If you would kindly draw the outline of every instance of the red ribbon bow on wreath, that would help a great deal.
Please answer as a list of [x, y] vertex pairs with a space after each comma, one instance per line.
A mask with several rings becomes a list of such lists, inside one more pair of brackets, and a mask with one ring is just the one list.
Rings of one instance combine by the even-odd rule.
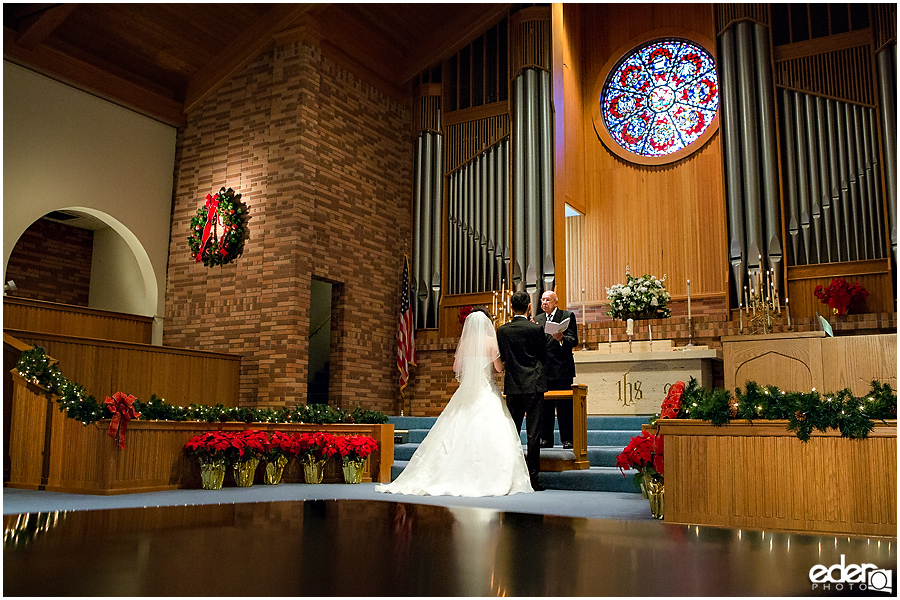
[[105, 403], [108, 409], [113, 415], [108, 433], [111, 437], [115, 438], [120, 448], [125, 448], [125, 443], [127, 424], [130, 419], [140, 417], [140, 413], [136, 412], [133, 406], [133, 402], [137, 399], [132, 395], [126, 395], [121, 392], [117, 392], [111, 397], [107, 397]]
[[[218, 213], [218, 208], [220, 200], [220, 196], [218, 193], [214, 196], [207, 194], [206, 198], [207, 220], [203, 232], [200, 247], [196, 256], [196, 261], [200, 262], [202, 258], [204, 249], [209, 239], [211, 230], [214, 224], [222, 225], [224, 231], [224, 226], [221, 217]], [[223, 232], [223, 237], [219, 253], [223, 256], [227, 256], [227, 245]]]

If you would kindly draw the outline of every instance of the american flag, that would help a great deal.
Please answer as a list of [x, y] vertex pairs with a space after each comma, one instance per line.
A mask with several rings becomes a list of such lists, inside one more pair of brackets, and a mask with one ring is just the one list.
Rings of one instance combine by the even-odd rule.
[[416, 354], [414, 344], [414, 334], [415, 330], [412, 309], [410, 301], [408, 258], [405, 257], [402, 279], [400, 305], [400, 316], [398, 336], [398, 350], [397, 363], [400, 374], [400, 386], [401, 396], [409, 380], [409, 365], [416, 366]]

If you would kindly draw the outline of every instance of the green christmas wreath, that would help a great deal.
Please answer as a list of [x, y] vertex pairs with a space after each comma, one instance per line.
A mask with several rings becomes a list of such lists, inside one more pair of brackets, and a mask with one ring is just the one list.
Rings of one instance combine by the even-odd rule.
[[223, 186], [214, 196], [207, 194], [205, 204], [198, 209], [196, 214], [191, 220], [191, 234], [188, 238], [192, 257], [206, 266], [224, 265], [233, 261], [242, 254], [245, 242], [249, 237], [247, 224], [250, 218], [249, 207], [241, 201], [241, 194], [237, 194], [230, 187], [226, 190]]

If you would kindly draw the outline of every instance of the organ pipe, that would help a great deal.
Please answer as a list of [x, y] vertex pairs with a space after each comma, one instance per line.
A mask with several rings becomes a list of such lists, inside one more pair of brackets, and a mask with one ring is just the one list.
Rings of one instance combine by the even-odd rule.
[[734, 55], [733, 28], [728, 28], [721, 35], [719, 47], [721, 89], [723, 96], [721, 106], [723, 126], [722, 130], [726, 164], [726, 197], [728, 216], [729, 240], [729, 258], [738, 298], [742, 298], [742, 293], [746, 268], [744, 246], [744, 225], [740, 162], [739, 125], [736, 78], [734, 63]]
[[829, 178], [831, 202], [830, 201], [831, 217], [834, 224], [836, 258], [838, 261], [850, 259], [844, 250], [840, 228], [841, 210], [841, 198], [839, 190], [839, 181], [837, 144], [833, 100], [826, 100], [826, 119], [828, 135], [829, 159]]
[[799, 248], [800, 236], [799, 209], [797, 196], [794, 142], [794, 135], [790, 125], [793, 121], [792, 94], [787, 90], [783, 90], [783, 96], [784, 110], [786, 122], [784, 140], [786, 151], [785, 155], [786, 167], [785, 178], [787, 182], [787, 198], [789, 210], [788, 231], [790, 237], [794, 263], [799, 265]]
[[809, 205], [806, 140], [803, 134], [803, 125], [806, 121], [805, 106], [796, 91], [793, 95], [793, 103], [795, 120], [796, 144], [796, 156], [797, 204], [799, 208], [799, 220], [801, 235], [804, 251], [804, 259], [803, 263], [808, 264], [813, 262], [810, 258], [810, 226], [811, 228]]
[[760, 268], [759, 260], [764, 248], [762, 241], [760, 195], [756, 167], [759, 163], [759, 154], [756, 134], [757, 130], [757, 112], [753, 89], [753, 63], [752, 32], [749, 22], [741, 22], [736, 25], [737, 61], [739, 77], [739, 93], [741, 121], [745, 129], [741, 137], [742, 147], [743, 173], [745, 230], [748, 268]]
[[555, 270], [553, 254], [554, 246], [554, 238], [553, 170], [552, 117], [550, 90], [550, 73], [542, 70], [540, 74], [539, 115], [541, 122], [540, 134], [541, 178], [541, 199], [542, 217], [541, 221], [542, 229], [541, 245], [543, 249], [543, 290], [552, 290], [555, 282]]
[[418, 296], [422, 290], [421, 247], [422, 200], [422, 193], [423, 145], [422, 136], [418, 136], [415, 141], [416, 160], [415, 164], [414, 197], [415, 224], [413, 234], [413, 270], [412, 277], [415, 302], [414, 314], [416, 327], [424, 327], [424, 321], [425, 315], [420, 306], [422, 299]]
[[853, 127], [852, 134], [855, 160], [852, 166], [856, 175], [858, 202], [858, 211], [863, 233], [861, 248], [862, 258], [868, 259], [873, 257], [873, 247], [874, 237], [872, 227], [872, 216], [869, 211], [867, 181], [866, 173], [863, 164], [864, 160], [861, 137], [861, 131], [860, 106], [853, 105], [849, 107], [851, 112]]
[[[873, 203], [875, 207], [875, 213], [878, 217], [877, 235], [880, 241], [877, 257], [884, 258], [884, 244], [882, 238], [884, 227], [881, 209], [882, 205], [882, 188], [880, 185], [878, 153], [877, 149], [875, 119], [875, 115], [873, 110], [869, 110], [865, 131], [868, 131], [868, 154], [872, 170], [871, 179], [874, 185]], [[892, 250], [896, 253], [896, 247], [895, 240], [890, 237]], [[891, 223], [891, 227], [896, 226]]]
[[816, 263], [822, 263], [821, 199], [819, 169], [819, 159], [816, 147], [816, 134], [817, 108], [814, 97], [805, 94], [805, 132], [807, 139], [809, 179], [809, 191], [810, 213], [812, 222]]
[[828, 164], [826, 153], [831, 154], [826, 143], [826, 127], [825, 102], [823, 98], [816, 97], [817, 126], [819, 177], [819, 194], [822, 218], [822, 227], [825, 239], [825, 250], [823, 262], [836, 262], [835, 252], [832, 245], [832, 229], [831, 199], [828, 172]]
[[854, 166], [856, 162], [856, 155], [853, 137], [853, 119], [851, 105], [844, 103], [843, 107], [845, 127], [843, 129], [844, 137], [846, 141], [846, 154], [848, 180], [849, 202], [848, 211], [849, 215], [848, 228], [854, 233], [852, 237], [854, 256], [857, 260], [863, 259], [865, 254], [861, 251], [859, 241], [861, 236], [858, 234], [862, 228], [865, 236], [865, 228], [861, 226], [859, 188], [859, 181]]
[[851, 262], [857, 258], [850, 241], [850, 199], [847, 166], [847, 154], [845, 137], [844, 133], [845, 129], [844, 112], [841, 106], [835, 102], [835, 129], [837, 141], [839, 177], [840, 186], [841, 226], [842, 240], [846, 250], [846, 255]]
[[420, 251], [420, 283], [421, 287], [418, 291], [418, 296], [422, 304], [426, 325], [430, 322], [431, 308], [428, 301], [430, 288], [432, 269], [431, 253], [432, 245], [432, 213], [433, 209], [432, 182], [432, 174], [430, 170], [432, 160], [431, 133], [426, 131], [423, 135], [424, 147], [422, 177], [423, 202], [422, 217], [419, 225], [422, 229]]
[[760, 119], [759, 136], [762, 153], [761, 158], [765, 237], [765, 251], [768, 267], [774, 271], [774, 284], [777, 291], [783, 289], [780, 279], [783, 271], [783, 254], [781, 238], [781, 222], [779, 204], [777, 166], [777, 148], [775, 132], [776, 124], [771, 72], [767, 68], [771, 63], [768, 40], [765, 30], [759, 23], [753, 23], [755, 51], [757, 102], [760, 109]]
[[525, 113], [519, 106], [519, 100], [523, 95], [523, 76], [515, 79], [516, 109], [514, 116], [513, 159], [514, 170], [513, 185], [513, 207], [512, 218], [513, 244], [512, 249], [513, 253], [512, 274], [513, 289], [518, 290], [524, 286], [524, 282], [526, 258], [526, 243], [525, 196], [524, 192], [526, 164], [524, 158], [524, 148], [525, 144], [524, 127]]
[[[896, 96], [896, 42], [890, 44], [876, 55], [881, 114], [883, 142], [886, 204], [888, 208], [889, 236], [895, 263], [897, 259], [897, 218], [896, 214], [897, 192], [897, 158], [896, 149], [897, 145]], [[878, 156], [877, 151], [873, 156]]]
[[442, 136], [432, 134], [435, 148], [431, 165], [433, 196], [432, 227], [433, 227], [431, 256], [432, 257], [431, 300], [435, 326], [437, 325], [437, 312], [439, 304], [441, 291], [442, 241], [443, 200], [442, 179]]

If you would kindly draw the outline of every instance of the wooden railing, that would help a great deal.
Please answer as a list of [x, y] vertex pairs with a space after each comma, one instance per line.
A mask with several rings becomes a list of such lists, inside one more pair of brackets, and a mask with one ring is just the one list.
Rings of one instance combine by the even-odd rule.
[[665, 437], [665, 521], [673, 523], [779, 531], [897, 537], [897, 421], [877, 422], [874, 430], [866, 440], [844, 439], [836, 430], [825, 433], [814, 431], [809, 442], [803, 443], [787, 427], [787, 421], [736, 421], [717, 427], [707, 422], [692, 420], [659, 419], [657, 432]]
[[116, 312], [36, 300], [6, 296], [3, 300], [3, 325], [5, 329], [12, 329], [66, 335], [87, 338], [149, 344], [152, 340], [152, 330], [153, 318]]
[[[363, 481], [389, 482], [394, 451], [393, 424], [342, 424], [324, 425], [257, 423], [210, 423], [131, 420], [128, 425], [125, 449], [120, 448], [108, 433], [110, 421], [104, 420], [84, 425], [60, 412], [56, 400], [43, 389], [26, 381], [13, 372], [12, 423], [9, 452], [11, 461], [9, 487], [85, 494], [120, 494], [200, 487], [199, 464], [185, 455], [183, 447], [190, 438], [206, 431], [235, 431], [255, 429], [288, 433], [324, 431], [338, 435], [371, 435], [378, 443], [378, 449], [368, 457], [364, 466]], [[332, 458], [325, 464], [324, 483], [336, 483], [343, 480], [339, 458]], [[292, 483], [303, 482], [302, 467], [293, 459], [284, 472], [283, 481]], [[257, 480], [261, 482], [263, 470], [261, 466], [257, 471]], [[233, 481], [230, 473], [226, 478], [226, 485]]]
[[211, 405], [238, 406], [241, 356], [132, 343], [117, 342], [19, 330], [5, 329], [4, 333], [26, 343], [43, 347], [47, 354], [57, 359], [62, 374], [68, 379], [85, 387], [99, 402], [118, 391], [133, 395], [145, 403], [154, 394], [171, 404], [183, 406], [193, 403]]

